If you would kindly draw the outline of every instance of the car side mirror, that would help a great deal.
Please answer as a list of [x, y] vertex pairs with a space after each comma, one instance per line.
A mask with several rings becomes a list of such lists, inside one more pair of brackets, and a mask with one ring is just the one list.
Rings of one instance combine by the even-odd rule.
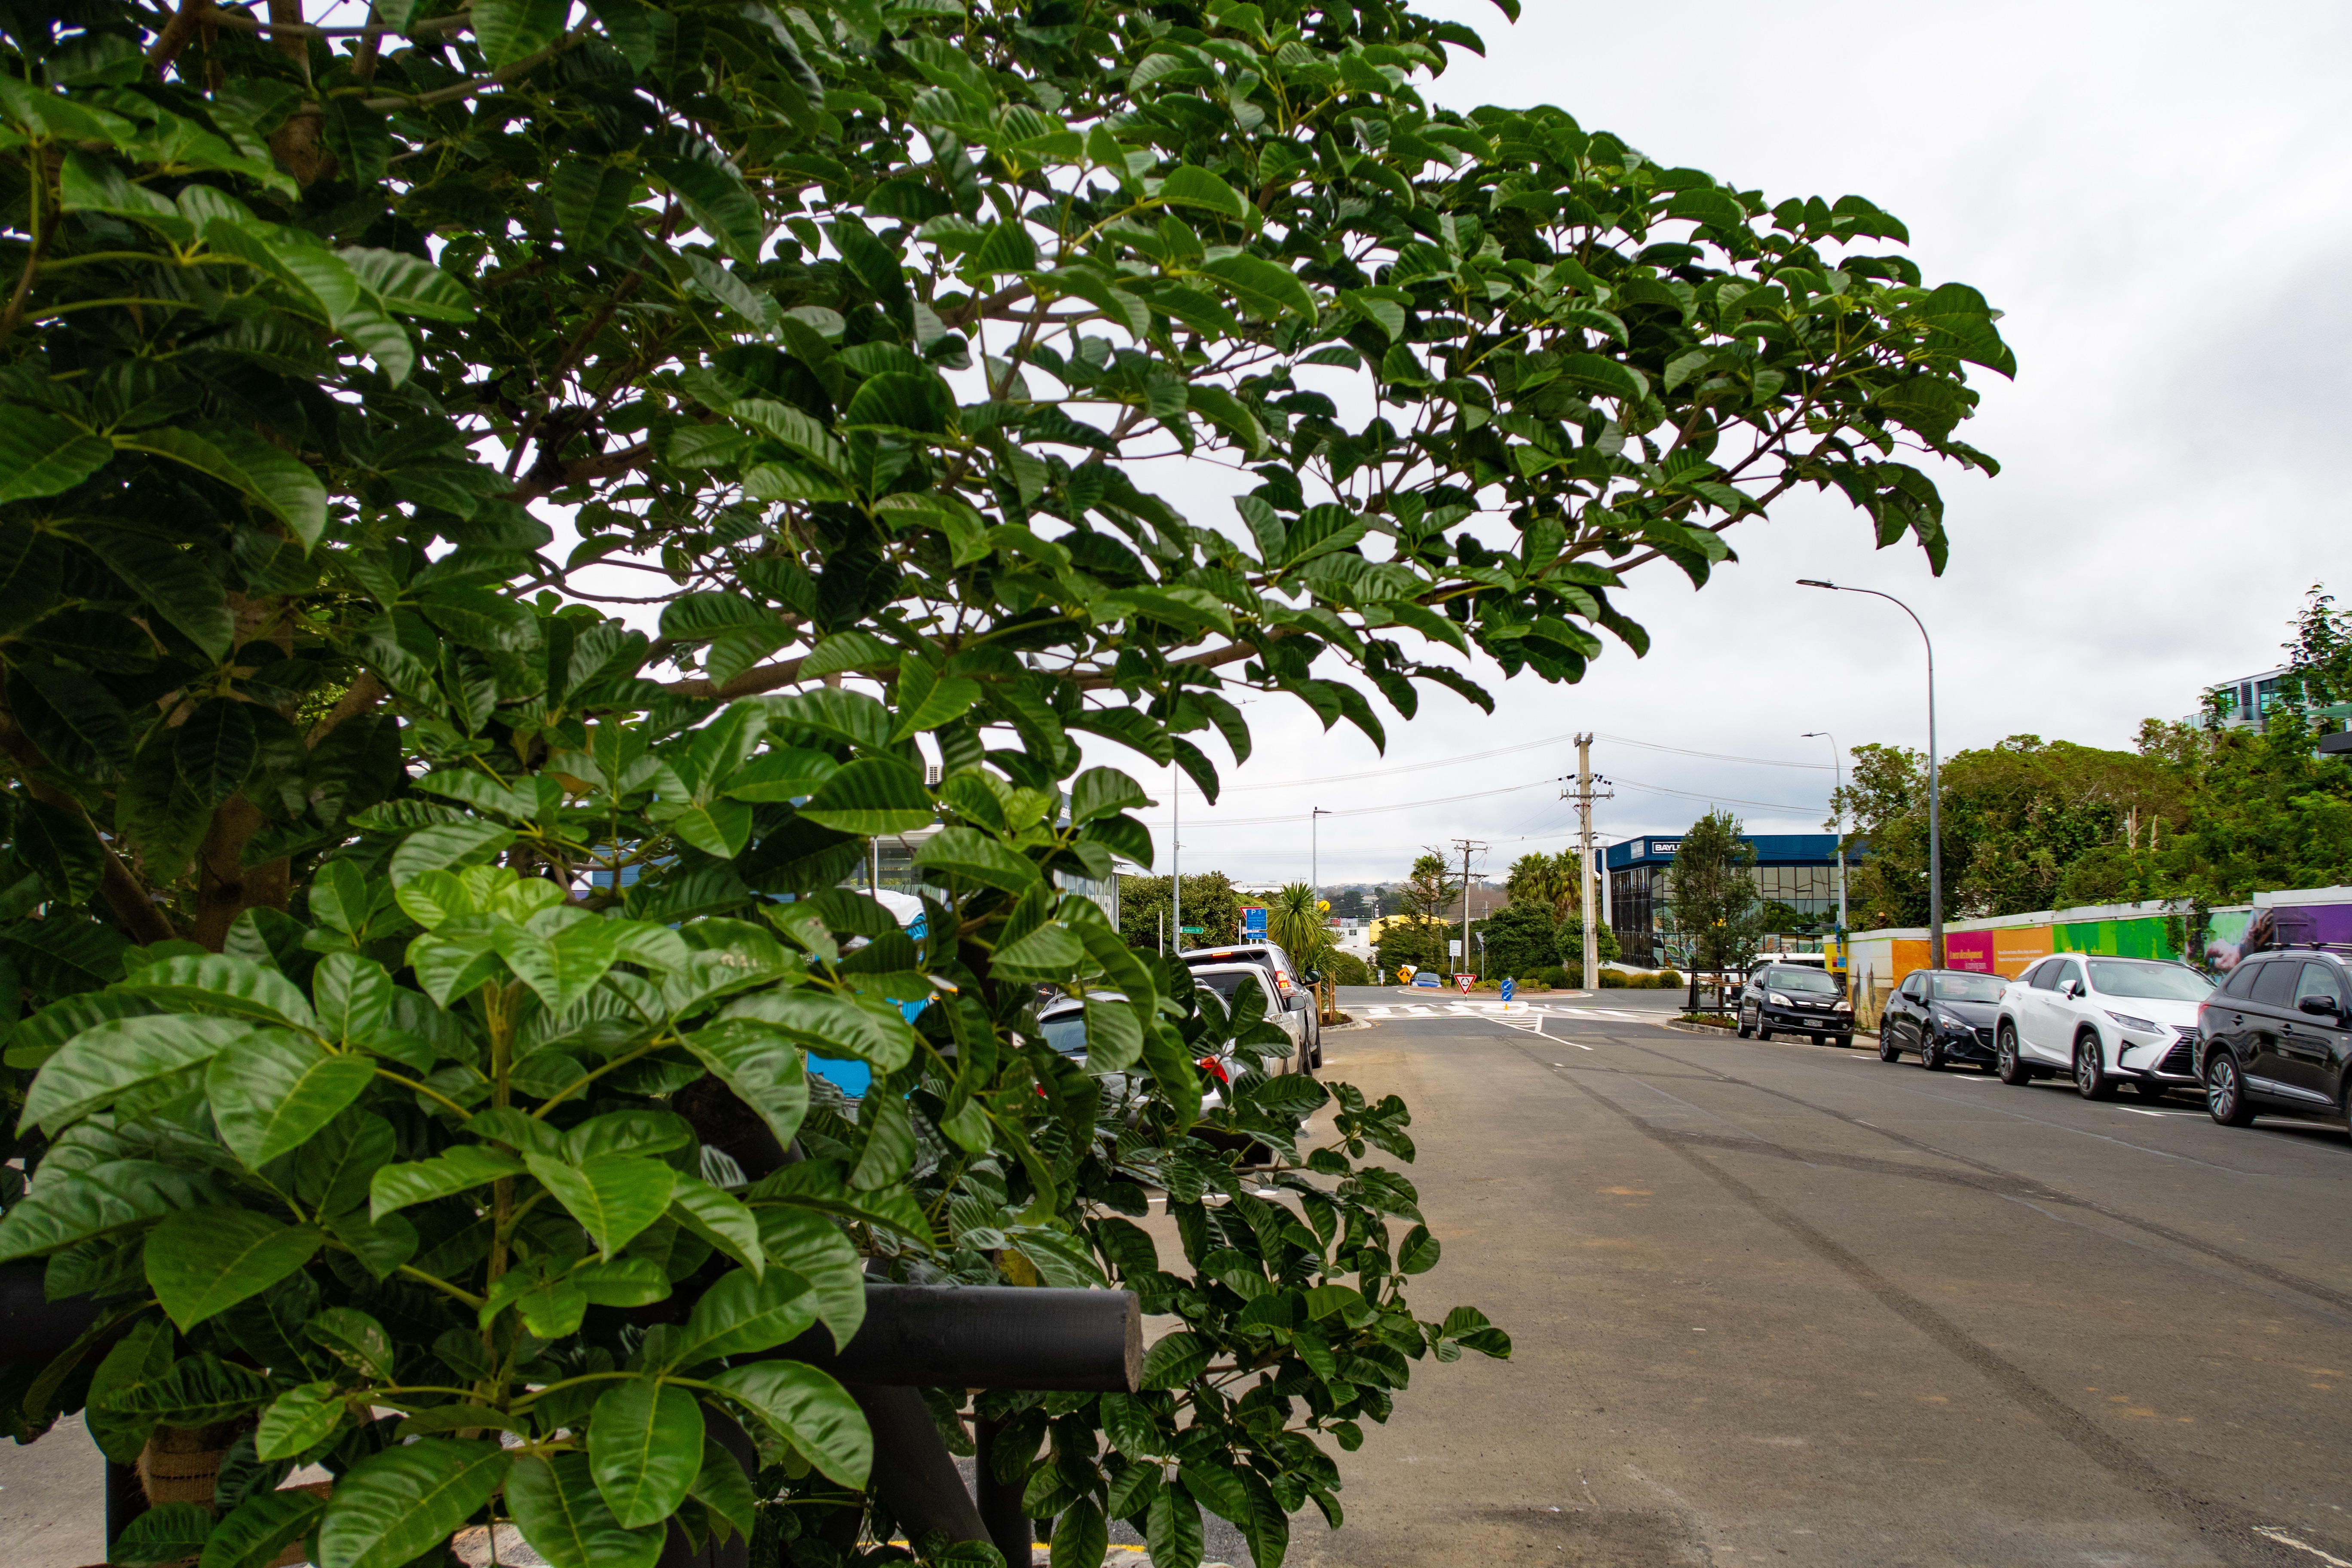
[[2301, 997], [2298, 1005], [2303, 1013], [2336, 1017], [2340, 1017], [2343, 1011], [2336, 998], [2322, 995]]
[[1301, 978], [1309, 985], [1319, 984], [1324, 977], [1319, 970], [1308, 969], [1302, 972]]
[[2084, 993], [2084, 987], [2077, 981], [2070, 979], [2062, 982], [2059, 987], [2061, 994], [2070, 999], [2076, 998]]

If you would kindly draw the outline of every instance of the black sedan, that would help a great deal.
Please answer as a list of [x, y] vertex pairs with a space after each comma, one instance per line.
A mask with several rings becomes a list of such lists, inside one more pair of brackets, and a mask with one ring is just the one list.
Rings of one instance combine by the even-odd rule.
[[1792, 963], [1766, 962], [1751, 973], [1737, 1002], [1737, 1031], [1739, 1037], [1770, 1040], [1776, 1032], [1808, 1035], [1816, 1046], [1831, 1038], [1843, 1047], [1851, 1045], [1853, 1020], [1841, 981], [1821, 969]]
[[1948, 970], [1922, 969], [1910, 973], [1890, 998], [1880, 1021], [1880, 1059], [1894, 1062], [1907, 1051], [1916, 1056], [1923, 1067], [1935, 1071], [1950, 1063], [1967, 1062], [1990, 1072], [1996, 1064], [1995, 1031], [1999, 1002], [2008, 983], [2000, 975]]

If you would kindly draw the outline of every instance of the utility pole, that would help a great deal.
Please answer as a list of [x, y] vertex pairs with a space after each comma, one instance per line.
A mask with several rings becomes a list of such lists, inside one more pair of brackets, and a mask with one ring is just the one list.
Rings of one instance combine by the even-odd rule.
[[1316, 900], [1319, 900], [1319, 816], [1335, 814], [1331, 811], [1318, 806], [1312, 809], [1310, 816], [1310, 890]]
[[1171, 895], [1173, 914], [1171, 933], [1175, 951], [1181, 954], [1184, 948], [1181, 911], [1181, 774], [1171, 763]]
[[1593, 734], [1587, 732], [1574, 737], [1578, 752], [1578, 770], [1575, 790], [1564, 795], [1577, 804], [1580, 824], [1580, 903], [1582, 935], [1582, 988], [1589, 991], [1598, 988], [1598, 947], [1595, 917], [1595, 849], [1591, 810], [1595, 800], [1613, 798], [1613, 794], [1596, 793], [1596, 779], [1591, 770], [1590, 751]]
[[1466, 966], [1471, 954], [1470, 935], [1471, 907], [1470, 891], [1470, 862], [1473, 852], [1484, 853], [1489, 847], [1485, 842], [1464, 839], [1451, 841], [1462, 851], [1464, 867], [1462, 959]]
[[1822, 738], [1829, 741], [1832, 748], [1836, 783], [1834, 822], [1837, 837], [1837, 884], [1838, 913], [1836, 937], [1842, 962], [1848, 933], [1846, 867], [1843, 844], [1843, 753], [1831, 732], [1807, 732], [1801, 738]]

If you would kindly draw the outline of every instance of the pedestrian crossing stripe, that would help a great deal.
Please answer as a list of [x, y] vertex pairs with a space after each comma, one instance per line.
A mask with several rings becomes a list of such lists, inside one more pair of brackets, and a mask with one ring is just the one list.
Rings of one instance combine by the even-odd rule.
[[1499, 1002], [1460, 1001], [1440, 1007], [1423, 1004], [1364, 1005], [1349, 1008], [1352, 1014], [1367, 1018], [1462, 1016], [1486, 1017], [1516, 1025], [1519, 1019], [1543, 1016], [1594, 1020], [1655, 1022], [1656, 1017], [1627, 1010], [1537, 1004], [1513, 1004], [1507, 1012]]

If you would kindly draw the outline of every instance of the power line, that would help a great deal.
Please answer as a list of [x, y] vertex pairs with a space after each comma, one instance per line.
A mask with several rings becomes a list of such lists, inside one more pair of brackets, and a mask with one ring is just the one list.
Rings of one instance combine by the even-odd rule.
[[[1339, 775], [1321, 774], [1288, 780], [1224, 785], [1219, 795], [1313, 786], [1381, 777], [1481, 762], [1522, 752], [1573, 742], [1573, 732], [1522, 742], [1482, 752]], [[1597, 738], [1615, 743], [1706, 760], [1817, 771], [1832, 771], [1832, 765], [1709, 752], [1645, 742], [1601, 732]]]
[[1708, 760], [1817, 771], [1832, 771], [1832, 764], [1826, 764], [1757, 758], [1698, 751], [1644, 742], [1601, 732], [1597, 738], [1619, 744]]
[[[1342, 809], [1326, 813], [1337, 816], [1355, 816], [1385, 813], [1520, 792], [1559, 783], [1558, 779], [1548, 779], [1517, 785], [1446, 796], [1381, 805]], [[1228, 818], [1195, 822], [1194, 830], [1296, 822], [1300, 813], [1286, 813], [1252, 818]]]
[[1714, 804], [1739, 805], [1757, 808], [1808, 814], [1818, 808], [1812, 806], [1749, 800], [1713, 794], [1685, 791], [1647, 784], [1629, 779], [1621, 774], [1612, 774], [1610, 782], [1645, 793], [1680, 797]]

